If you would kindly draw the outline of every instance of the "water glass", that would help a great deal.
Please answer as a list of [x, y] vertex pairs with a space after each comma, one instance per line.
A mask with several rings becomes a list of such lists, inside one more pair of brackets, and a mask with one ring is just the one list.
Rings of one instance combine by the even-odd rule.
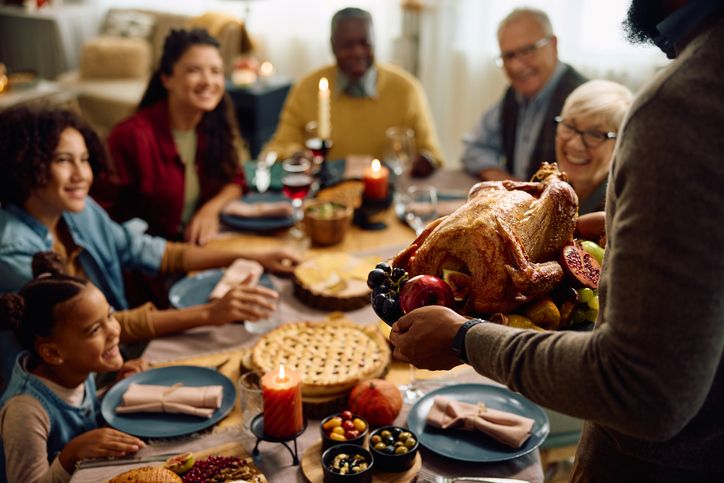
[[384, 155], [384, 161], [392, 169], [395, 174], [397, 179], [405, 172], [409, 169], [416, 155], [415, 138], [414, 132], [411, 128], [397, 127], [391, 127], [386, 130], [386, 143]]
[[252, 419], [258, 414], [263, 412], [263, 403], [261, 385], [261, 374], [252, 371], [244, 374], [240, 377], [238, 382], [240, 399], [239, 397], [240, 410], [242, 414], [242, 425], [243, 429], [248, 430]]
[[437, 206], [438, 202], [436, 189], [432, 186], [425, 186], [411, 185], [401, 196], [401, 210], [403, 214], [403, 218], [410, 227], [419, 235], [429, 223], [438, 217], [438, 210]]
[[264, 334], [274, 329], [280, 325], [281, 319], [279, 312], [279, 298], [277, 298], [275, 302], [276, 306], [273, 312], [269, 316], [268, 318], [262, 319], [255, 321], [244, 321], [244, 327], [246, 331], [252, 334]]

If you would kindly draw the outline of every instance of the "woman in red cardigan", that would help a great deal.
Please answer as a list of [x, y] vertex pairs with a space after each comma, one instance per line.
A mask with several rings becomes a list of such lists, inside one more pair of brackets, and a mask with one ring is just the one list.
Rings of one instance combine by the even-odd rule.
[[220, 212], [227, 203], [241, 196], [246, 188], [240, 161], [245, 152], [234, 116], [232, 103], [225, 94], [223, 64], [217, 40], [201, 29], [171, 31], [165, 40], [163, 54], [135, 114], [117, 125], [109, 135], [108, 144], [114, 164], [114, 173], [99, 184], [94, 196], [113, 218], [121, 222], [135, 217], [146, 220], [149, 234], [203, 245], [217, 234]]

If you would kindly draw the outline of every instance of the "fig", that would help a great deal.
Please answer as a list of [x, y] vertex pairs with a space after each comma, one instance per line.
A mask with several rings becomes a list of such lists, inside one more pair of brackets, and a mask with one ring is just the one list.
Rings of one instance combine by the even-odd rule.
[[462, 272], [447, 269], [443, 269], [443, 280], [451, 287], [455, 302], [464, 301], [467, 297], [470, 291], [471, 285], [471, 276]]
[[551, 293], [551, 298], [558, 308], [560, 313], [560, 320], [559, 329], [566, 329], [571, 325], [579, 300], [579, 293], [574, 288], [566, 286], [558, 288]]
[[600, 276], [600, 266], [596, 259], [583, 249], [580, 243], [574, 243], [566, 246], [561, 250], [560, 263], [570, 282], [580, 287], [581, 286], [593, 289], [597, 289]]
[[179, 475], [183, 474], [190, 470], [193, 466], [195, 462], [195, 458], [191, 452], [187, 452], [168, 458], [165, 462], [163, 467]]

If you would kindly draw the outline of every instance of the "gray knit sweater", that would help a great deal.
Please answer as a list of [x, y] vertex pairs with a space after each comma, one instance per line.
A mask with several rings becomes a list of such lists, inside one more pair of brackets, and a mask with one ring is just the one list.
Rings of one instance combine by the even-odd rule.
[[476, 325], [466, 336], [466, 351], [472, 365], [481, 373], [498, 380], [543, 406], [587, 420], [578, 452], [573, 481], [724, 481], [724, 235], [724, 19], [720, 18], [690, 41], [678, 58], [646, 86], [638, 96], [626, 120], [611, 169], [607, 195], [607, 224], [608, 244], [600, 287], [600, 315], [596, 330], [590, 333], [558, 332], [540, 334], [489, 324]]

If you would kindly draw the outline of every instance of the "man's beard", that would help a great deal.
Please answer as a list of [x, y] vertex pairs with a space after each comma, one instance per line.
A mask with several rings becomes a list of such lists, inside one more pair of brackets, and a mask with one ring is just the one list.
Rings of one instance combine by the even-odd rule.
[[662, 4], [663, 0], [632, 0], [631, 4], [628, 10], [626, 19], [623, 22], [624, 31], [629, 42], [636, 44], [653, 44], [654, 39], [659, 35], [656, 25], [665, 19], [668, 14]]

